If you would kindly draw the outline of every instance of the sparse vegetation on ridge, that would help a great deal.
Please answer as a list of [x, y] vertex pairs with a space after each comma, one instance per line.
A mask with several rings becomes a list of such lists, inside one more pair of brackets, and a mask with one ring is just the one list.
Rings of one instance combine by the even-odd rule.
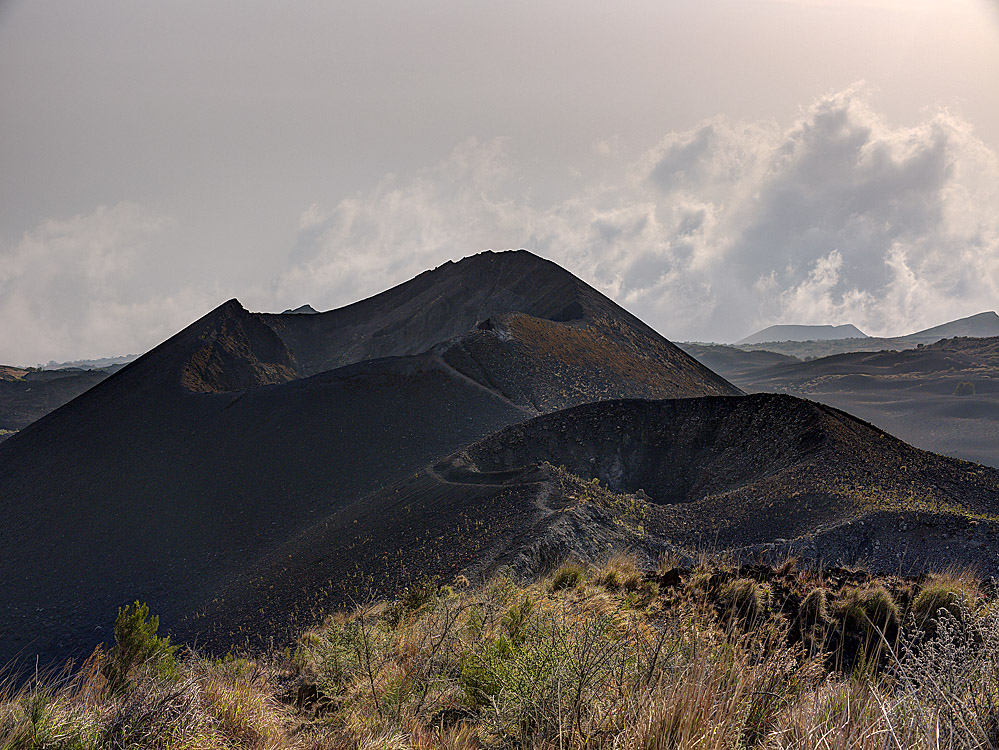
[[[334, 615], [301, 636], [294, 648], [246, 658], [211, 659], [188, 651], [175, 655], [142, 605], [123, 608], [115, 627], [118, 643], [108, 652], [100, 649], [71, 676], [38, 679], [0, 697], [0, 748], [434, 748], [530, 747], [541, 748], [987, 748], [999, 744], [999, 608], [990, 586], [953, 573], [921, 578], [874, 577], [861, 570], [799, 570], [792, 559], [780, 566], [736, 566], [709, 559], [690, 569], [665, 560], [656, 571], [643, 571], [634, 559], [617, 556], [601, 567], [571, 562], [526, 585], [501, 575], [476, 588], [462, 578], [445, 587], [429, 580], [411, 587], [397, 599]], [[129, 677], [115, 685], [113, 663]]]

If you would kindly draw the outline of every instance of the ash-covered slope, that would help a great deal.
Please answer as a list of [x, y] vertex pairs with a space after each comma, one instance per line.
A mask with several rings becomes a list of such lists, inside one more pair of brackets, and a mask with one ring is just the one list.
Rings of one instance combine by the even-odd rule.
[[738, 394], [738, 390], [688, 356], [633, 315], [561, 267], [524, 250], [495, 253], [488, 251], [446, 264], [373, 297], [339, 309], [314, 315], [258, 315], [276, 332], [291, 350], [303, 375], [308, 375], [367, 359], [414, 354], [430, 350], [434, 346], [469, 332], [488, 319], [508, 313], [516, 313], [578, 329], [578, 336], [597, 336], [616, 346], [636, 350], [640, 356], [653, 358], [665, 366], [662, 373], [674, 396]]
[[[568, 404], [624, 395], [679, 396], [739, 392], [653, 331], [555, 265], [524, 253], [477, 256], [432, 272], [356, 306], [326, 314], [277, 316], [249, 313], [235, 300], [229, 301], [82, 395], [0, 444], [0, 486], [4, 523], [0, 527], [0, 633], [0, 665], [20, 652], [45, 659], [79, 655], [102, 639], [118, 605], [140, 598], [162, 615], [165, 628], [179, 627], [241, 575], [321, 519], [340, 513], [349, 538], [359, 499], [504, 426]], [[297, 581], [282, 581], [282, 593], [300, 591]]]
[[376, 361], [291, 382], [232, 393], [203, 393], [131, 382], [125, 371], [29, 427], [0, 446], [0, 485], [4, 522], [0, 527], [0, 634], [0, 664], [19, 654], [40, 654], [42, 662], [82, 654], [102, 640], [118, 606], [137, 598], [148, 602], [170, 629], [214, 598], [216, 587], [320, 518], [468, 442], [526, 416], [524, 412], [427, 356]]
[[515, 425], [474, 444], [437, 469], [443, 476], [502, 471], [546, 460], [584, 478], [599, 478], [611, 491], [632, 493], [641, 488], [653, 505], [669, 505], [685, 526], [675, 529], [689, 539], [690, 532], [707, 533], [726, 545], [741, 545], [806, 534], [822, 524], [851, 518], [859, 509], [935, 510], [949, 508], [980, 516], [999, 514], [999, 471], [921, 451], [848, 414], [817, 403], [784, 395], [760, 394], [745, 397], [652, 401], [615, 401], [581, 406]]
[[[332, 607], [430, 575], [476, 574], [508, 564], [519, 570], [536, 570], [566, 557], [599, 559], [616, 549], [629, 548], [655, 559], [657, 554], [701, 548], [781, 555], [790, 551], [817, 562], [866, 562], [883, 571], [933, 569], [957, 563], [994, 571], [999, 564], [999, 471], [920, 451], [836, 409], [793, 397], [763, 394], [743, 397], [664, 400], [621, 400], [586, 404], [509, 426], [320, 520], [232, 586], [201, 622], [200, 637], [221, 644], [243, 637], [266, 639], [281, 634], [263, 623], [281, 621], [281, 613], [296, 612], [307, 620]], [[271, 587], [273, 581], [295, 581], [299, 588]]]
[[456, 370], [536, 414], [549, 412], [583, 403], [615, 398], [672, 398], [716, 394], [734, 395], [735, 389], [713, 375], [697, 372], [654, 332], [631, 327], [612, 320], [559, 322], [516, 313], [498, 315], [481, 322], [475, 330], [435, 348], [442, 360]]

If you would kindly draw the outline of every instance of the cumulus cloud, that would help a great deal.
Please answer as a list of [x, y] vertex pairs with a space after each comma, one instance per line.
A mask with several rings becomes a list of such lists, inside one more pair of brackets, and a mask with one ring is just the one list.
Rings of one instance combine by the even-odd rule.
[[214, 300], [210, 293], [196, 292], [190, 285], [171, 286], [171, 282], [157, 283], [151, 255], [164, 252], [156, 243], [169, 221], [134, 204], [123, 203], [64, 220], [49, 220], [25, 234], [20, 240], [0, 248], [0, 362], [22, 364], [142, 352], [201, 315]]
[[575, 165], [564, 192], [553, 199], [550, 180], [542, 192], [531, 159], [518, 159], [507, 140], [465, 141], [441, 163], [411, 174], [388, 175], [372, 189], [346, 197], [334, 205], [313, 204], [300, 212], [296, 240], [285, 257], [265, 268], [246, 263], [236, 248], [218, 249], [219, 257], [201, 258], [206, 247], [178, 241], [174, 228], [184, 224], [128, 203], [44, 223], [15, 240], [0, 243], [0, 362], [28, 363], [145, 351], [232, 295], [259, 309], [280, 310], [307, 302], [322, 310], [353, 302], [438, 265], [486, 249], [527, 248], [552, 259], [608, 294], [671, 338], [730, 341], [774, 323], [851, 323], [874, 335], [896, 335], [996, 307], [999, 286], [999, 157], [961, 117], [945, 110], [930, 112], [915, 125], [890, 124], [871, 107], [868, 89], [859, 85], [817, 99], [790, 122], [734, 122], [718, 116], [684, 132], [672, 132], [637, 156], [615, 137], [592, 145], [590, 167]]
[[350, 197], [326, 212], [312, 206], [302, 217], [303, 226], [292, 267], [275, 285], [279, 299], [307, 298], [328, 307], [365, 296], [441, 262], [487, 248], [527, 247], [566, 266], [646, 319], [671, 338], [732, 340], [772, 323], [852, 323], [873, 334], [894, 335], [994, 307], [999, 283], [999, 159], [960, 117], [941, 109], [913, 126], [891, 125], [870, 106], [867, 88], [857, 85], [817, 99], [792, 123], [708, 121], [686, 132], [669, 133], [661, 142], [613, 174], [582, 182], [577, 192], [541, 206], [531, 195], [529, 170], [518, 164], [503, 141], [462, 143], [445, 163], [408, 177], [390, 176], [371, 192]]
[[387, 283], [402, 281], [450, 259], [458, 259], [480, 249], [511, 246], [527, 240], [535, 211], [531, 206], [531, 195], [520, 183], [503, 139], [482, 143], [472, 139], [459, 145], [444, 163], [405, 178], [389, 175], [370, 193], [347, 198], [328, 211], [314, 205], [301, 213], [299, 238], [289, 260], [289, 269], [275, 283], [273, 292], [280, 305], [305, 300], [327, 307], [355, 300], [383, 290]]

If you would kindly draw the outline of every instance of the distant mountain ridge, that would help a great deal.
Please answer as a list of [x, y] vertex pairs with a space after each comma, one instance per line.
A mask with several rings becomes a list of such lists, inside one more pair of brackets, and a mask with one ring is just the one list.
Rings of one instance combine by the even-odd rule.
[[[999, 315], [992, 311], [987, 311], [901, 336], [888, 338], [876, 337], [832, 339], [794, 340], [774, 340], [755, 343], [740, 343], [720, 346], [738, 347], [748, 351], [767, 351], [803, 359], [810, 359], [851, 352], [873, 352], [885, 350], [906, 350], [933, 343], [946, 338], [963, 337], [986, 338], [999, 336]], [[691, 345], [697, 346], [697, 342], [687, 342], [684, 346]]]
[[999, 315], [994, 311], [986, 311], [964, 318], [959, 319], [913, 333], [899, 338], [918, 339], [932, 339], [924, 343], [930, 343], [944, 338], [965, 337], [985, 338], [999, 336]]
[[783, 341], [804, 341], [846, 339], [855, 338], [867, 338], [867, 335], [851, 324], [837, 325], [772, 325], [738, 341], [736, 345]]
[[921, 448], [999, 468], [999, 337], [952, 337], [919, 346], [887, 348], [874, 352], [846, 352], [802, 360], [763, 349], [744, 349], [731, 346], [682, 344], [684, 350], [747, 391], [787, 393], [828, 404], [861, 417]]

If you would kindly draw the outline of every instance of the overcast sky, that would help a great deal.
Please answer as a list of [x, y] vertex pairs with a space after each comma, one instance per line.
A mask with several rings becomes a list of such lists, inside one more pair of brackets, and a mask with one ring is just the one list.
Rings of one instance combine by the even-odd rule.
[[231, 296], [253, 310], [279, 310], [307, 303], [324, 310], [358, 300], [430, 267], [486, 249], [528, 248], [565, 266], [645, 319], [670, 339], [731, 341], [772, 323], [853, 323], [870, 334], [895, 335], [999, 306], [999, 4], [994, 0], [718, 0], [433, 2], [408, 0], [249, 2], [0, 0], [0, 362], [25, 364], [144, 351]]

